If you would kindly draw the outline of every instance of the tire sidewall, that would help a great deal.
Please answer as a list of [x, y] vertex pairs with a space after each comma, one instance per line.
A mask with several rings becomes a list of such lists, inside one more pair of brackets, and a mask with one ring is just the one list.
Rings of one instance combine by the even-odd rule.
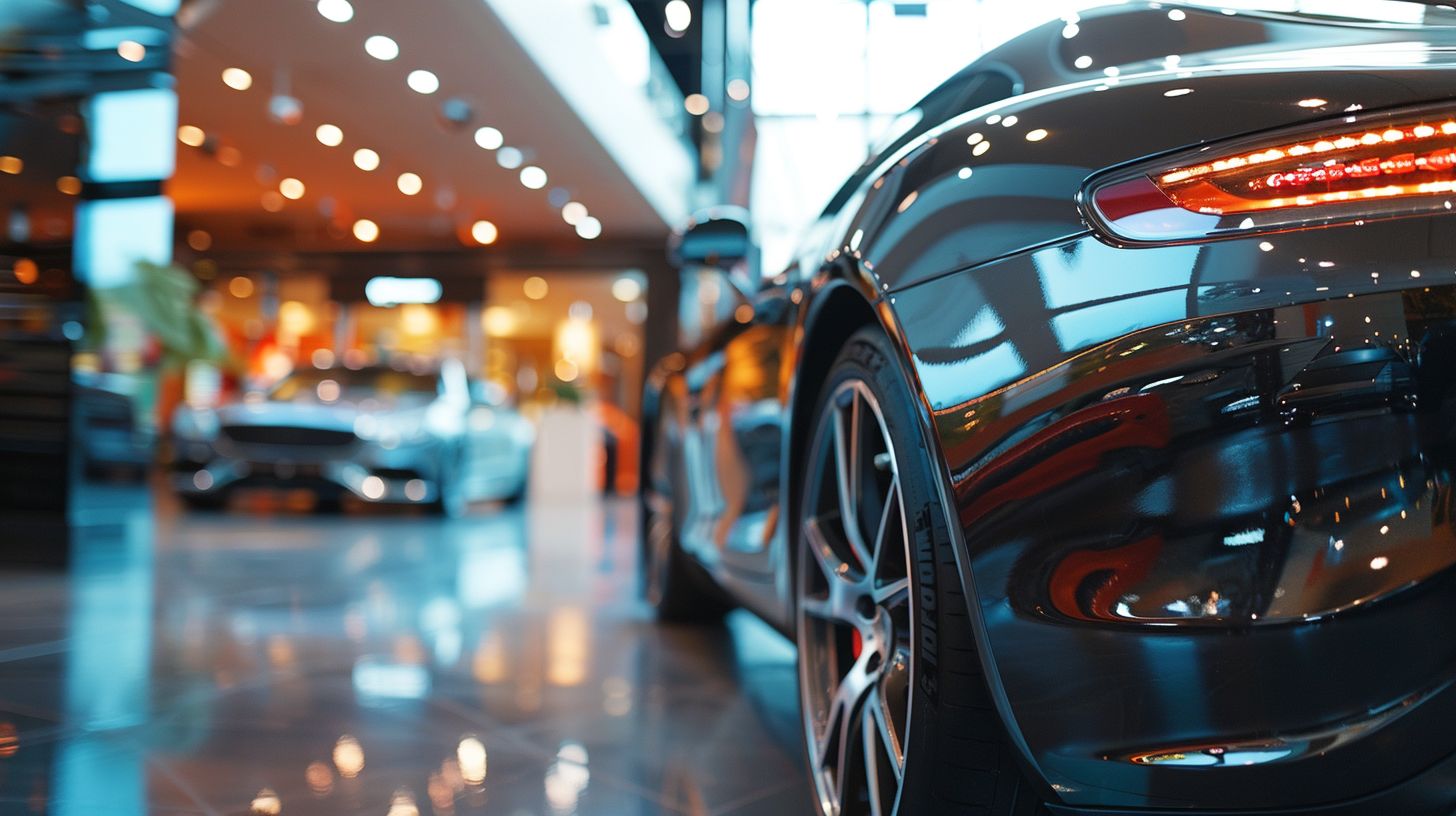
[[[916, 761], [934, 752], [940, 678], [940, 619], [943, 602], [937, 566], [938, 557], [948, 552], [949, 538], [939, 500], [933, 458], [920, 429], [911, 388], [897, 366], [887, 339], [879, 331], [863, 330], [849, 338], [821, 389], [805, 462], [814, 462], [830, 400], [844, 382], [859, 379], [874, 394], [894, 443], [910, 546], [908, 569], [911, 578], [913, 631], [912, 684], [904, 782], [896, 809], [897, 814], [928, 813], [932, 807], [930, 762]], [[794, 590], [797, 597], [803, 555], [802, 522], [815, 477], [804, 472], [794, 528], [795, 546]], [[806, 754], [810, 753], [806, 724], [800, 723]], [[797, 608], [794, 627], [799, 625]]]

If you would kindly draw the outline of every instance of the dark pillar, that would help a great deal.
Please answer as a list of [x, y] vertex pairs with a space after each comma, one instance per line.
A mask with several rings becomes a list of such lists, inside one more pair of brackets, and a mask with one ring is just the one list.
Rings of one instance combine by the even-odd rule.
[[664, 258], [660, 263], [644, 269], [647, 280], [646, 302], [648, 309], [647, 319], [644, 325], [644, 361], [648, 371], [662, 358], [678, 349], [678, 321], [681, 284], [678, 270]]

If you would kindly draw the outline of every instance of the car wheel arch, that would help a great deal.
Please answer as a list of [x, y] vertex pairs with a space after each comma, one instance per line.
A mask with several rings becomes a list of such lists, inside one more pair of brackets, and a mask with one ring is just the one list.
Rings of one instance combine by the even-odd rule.
[[[938, 489], [946, 510], [953, 551], [957, 553], [957, 571], [961, 590], [966, 598], [982, 666], [999, 717], [1026, 767], [1040, 779], [1041, 772], [1020, 732], [987, 641], [974, 588], [960, 554], [964, 547], [963, 534], [956, 526], [948, 508], [953, 507], [954, 493], [940, 453], [940, 444], [906, 340], [891, 306], [893, 298], [876, 298], [851, 281], [840, 278], [827, 283], [807, 304], [791, 393], [787, 395], [788, 421], [783, 469], [782, 518], [789, 520], [797, 518], [803, 458], [807, 455], [808, 432], [818, 400], [836, 357], [850, 337], [865, 326], [876, 326], [887, 335], [898, 352], [895, 361], [912, 390], [917, 392], [915, 411], [928, 448], [937, 459]], [[782, 536], [785, 563], [779, 573], [788, 580], [783, 589], [787, 620], [793, 620], [797, 575], [788, 532]], [[791, 637], [792, 625], [779, 628]]]
[[[842, 278], [829, 282], [809, 300], [802, 322], [802, 340], [797, 349], [791, 388], [785, 399], [788, 421], [785, 431], [781, 485], [781, 518], [785, 525], [792, 525], [798, 511], [802, 464], [808, 448], [807, 433], [813, 422], [813, 414], [833, 363], [845, 344], [854, 333], [866, 326], [883, 324], [871, 299], [859, 288]], [[784, 604], [781, 631], [790, 632], [794, 612], [795, 560], [792, 556], [791, 527], [786, 526], [782, 541], [780, 577]]]

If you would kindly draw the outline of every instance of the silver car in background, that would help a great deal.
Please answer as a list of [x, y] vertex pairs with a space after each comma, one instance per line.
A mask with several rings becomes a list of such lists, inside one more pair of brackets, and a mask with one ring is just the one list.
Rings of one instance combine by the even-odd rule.
[[266, 392], [250, 392], [241, 400], [214, 409], [179, 407], [172, 425], [174, 446], [173, 485], [185, 503], [195, 507], [219, 507], [239, 487], [310, 488], [317, 493], [321, 506], [330, 506], [347, 494], [368, 503], [423, 505], [444, 515], [459, 516], [471, 501], [491, 499], [515, 500], [525, 492], [534, 429], [531, 423], [490, 395], [482, 383], [472, 383], [459, 361], [447, 361], [434, 370], [380, 366], [297, 370]]

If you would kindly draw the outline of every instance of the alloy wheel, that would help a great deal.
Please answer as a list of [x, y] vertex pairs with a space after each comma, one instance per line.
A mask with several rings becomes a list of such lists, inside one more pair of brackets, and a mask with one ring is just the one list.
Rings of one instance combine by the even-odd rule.
[[902, 786], [911, 710], [914, 612], [911, 599], [909, 539], [894, 445], [876, 397], [865, 383], [854, 378], [840, 384], [826, 403], [811, 452], [800, 533], [797, 618], [801, 703], [812, 776], [821, 812], [829, 816], [893, 814]]

